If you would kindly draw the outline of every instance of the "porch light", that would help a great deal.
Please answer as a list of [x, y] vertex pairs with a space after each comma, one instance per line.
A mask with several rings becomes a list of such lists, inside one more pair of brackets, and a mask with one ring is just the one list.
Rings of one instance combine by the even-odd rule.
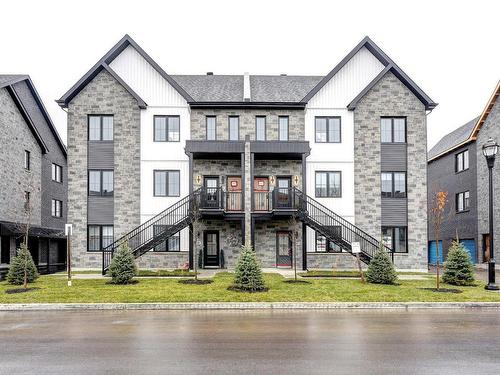
[[275, 184], [275, 175], [274, 177], [273, 175], [269, 177], [269, 181], [271, 186], [274, 186]]
[[201, 183], [201, 179], [202, 179], [201, 175], [198, 174], [196, 177], [196, 181], [197, 185], [200, 185]]

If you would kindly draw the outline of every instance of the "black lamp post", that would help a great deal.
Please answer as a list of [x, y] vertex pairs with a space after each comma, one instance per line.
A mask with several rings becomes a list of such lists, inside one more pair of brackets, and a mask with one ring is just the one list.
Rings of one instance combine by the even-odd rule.
[[499, 145], [490, 137], [487, 142], [483, 145], [482, 152], [486, 159], [489, 172], [489, 231], [490, 251], [490, 255], [488, 263], [488, 283], [485, 287], [485, 289], [490, 290], [499, 290], [499, 287], [495, 283], [495, 270], [494, 247], [493, 213], [493, 169], [496, 155], [498, 151]]

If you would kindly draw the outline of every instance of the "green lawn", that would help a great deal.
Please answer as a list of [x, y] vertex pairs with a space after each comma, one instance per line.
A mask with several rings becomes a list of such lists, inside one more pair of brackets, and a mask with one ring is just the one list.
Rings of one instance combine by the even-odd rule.
[[[109, 279], [74, 279], [72, 287], [67, 287], [65, 277], [42, 276], [36, 283], [30, 285], [41, 289], [26, 293], [6, 294], [4, 290], [14, 288], [5, 282], [0, 282], [0, 303], [25, 303], [72, 302], [90, 303], [117, 302], [198, 302], [287, 301], [362, 302], [449, 301], [500, 301], [500, 293], [485, 292], [483, 283], [475, 287], [456, 287], [464, 292], [460, 294], [438, 293], [418, 288], [435, 287], [434, 279], [401, 281], [399, 286], [390, 286], [363, 284], [358, 279], [307, 279], [311, 284], [296, 284], [284, 283], [282, 276], [275, 274], [265, 274], [266, 284], [270, 288], [269, 292], [252, 294], [228, 291], [227, 288], [233, 280], [233, 274], [222, 273], [216, 275], [212, 284], [204, 285], [186, 285], [178, 283], [177, 279], [160, 278], [140, 279], [137, 284], [121, 286], [107, 284]], [[451, 287], [443, 284], [443, 287]]]

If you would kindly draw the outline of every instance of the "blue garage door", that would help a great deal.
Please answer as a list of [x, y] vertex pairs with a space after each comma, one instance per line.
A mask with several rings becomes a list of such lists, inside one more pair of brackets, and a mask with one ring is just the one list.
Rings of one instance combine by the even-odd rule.
[[475, 240], [473, 239], [463, 239], [465, 240], [460, 240], [460, 242], [466, 249], [469, 253], [473, 264], [476, 264], [477, 262], [477, 254]]
[[[428, 248], [429, 252], [428, 257], [429, 264], [436, 264], [436, 241], [430, 241], [429, 244]], [[439, 241], [439, 255], [440, 263], [442, 266], [443, 262], [443, 256], [442, 241]]]

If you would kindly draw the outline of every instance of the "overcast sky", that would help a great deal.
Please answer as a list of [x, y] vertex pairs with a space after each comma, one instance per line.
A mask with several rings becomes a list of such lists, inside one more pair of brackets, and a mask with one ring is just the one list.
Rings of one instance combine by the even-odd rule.
[[126, 0], [34, 1], [16, 0], [1, 4], [0, 38], [1, 42], [0, 73], [25, 73], [31, 76], [62, 137], [66, 140], [66, 113], [54, 103], [127, 32], [170, 74], [203, 74], [209, 70], [217, 74], [281, 74], [325, 75], [365, 36], [369, 36], [439, 105], [428, 117], [428, 146], [432, 146], [445, 134], [480, 114], [500, 77], [500, 49], [498, 43], [498, 16], [500, 12], [500, 1], [379, 1], [279, 1], [267, 0], [193, 1], [189, 0], [167, 1]]

